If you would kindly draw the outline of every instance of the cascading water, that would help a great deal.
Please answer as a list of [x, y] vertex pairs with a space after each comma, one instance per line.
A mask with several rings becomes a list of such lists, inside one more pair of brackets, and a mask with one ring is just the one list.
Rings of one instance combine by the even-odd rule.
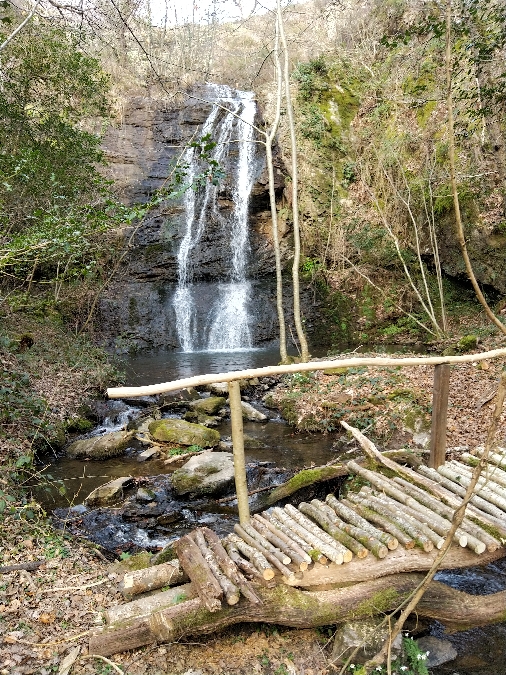
[[[248, 251], [248, 211], [250, 195], [255, 179], [255, 150], [253, 125], [256, 109], [252, 93], [234, 91], [227, 87], [215, 86], [216, 102], [201, 131], [202, 136], [209, 134], [216, 143], [212, 157], [222, 166], [228, 156], [237, 150], [237, 160], [230, 170], [234, 173], [227, 178], [232, 186], [233, 210], [229, 217], [222, 216], [217, 205], [219, 188], [209, 182], [202, 191], [187, 190], [184, 200], [185, 230], [178, 254], [178, 283], [173, 302], [176, 318], [176, 327], [182, 351], [191, 352], [202, 350], [211, 351], [230, 351], [251, 348], [251, 335], [249, 326], [248, 305], [250, 294], [250, 284], [246, 277], [246, 267]], [[202, 326], [198, 324], [196, 311], [199, 286], [194, 281], [195, 272], [192, 254], [205, 234], [208, 227], [215, 227], [218, 222], [221, 232], [216, 232], [214, 236], [222, 236], [230, 251], [229, 268], [224, 274], [224, 279], [216, 284], [216, 297]], [[185, 162], [189, 166], [188, 177], [191, 181], [200, 169], [198, 155], [193, 147], [185, 153]]]

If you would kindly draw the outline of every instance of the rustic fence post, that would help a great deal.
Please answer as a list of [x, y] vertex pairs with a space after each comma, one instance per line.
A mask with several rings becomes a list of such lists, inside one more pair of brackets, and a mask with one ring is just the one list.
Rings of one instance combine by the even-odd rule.
[[234, 466], [236, 493], [238, 502], [239, 520], [241, 525], [249, 524], [250, 520], [250, 516], [244, 450], [243, 421], [239, 380], [228, 382], [229, 399], [231, 414], [232, 437]]
[[446, 440], [447, 418], [449, 386], [450, 364], [437, 364], [434, 369], [434, 377], [432, 407], [431, 436], [430, 441], [430, 450], [429, 467], [437, 469], [440, 466], [445, 463], [446, 449]]

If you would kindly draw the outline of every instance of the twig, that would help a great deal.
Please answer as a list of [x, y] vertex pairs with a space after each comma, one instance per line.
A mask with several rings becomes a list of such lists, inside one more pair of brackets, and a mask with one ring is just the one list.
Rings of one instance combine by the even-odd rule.
[[97, 654], [93, 654], [91, 655], [85, 655], [80, 657], [80, 661], [82, 659], [99, 659], [103, 661], [112, 667], [115, 671], [121, 675], [124, 675], [124, 671], [112, 661], [105, 657]]
[[35, 13], [36, 10], [41, 1], [42, 0], [37, 0], [37, 1], [31, 11], [18, 27], [12, 32], [0, 46], [0, 51], [2, 51], [10, 42], [22, 29], [31, 19]]
[[7, 573], [13, 571], [22, 570], [33, 571], [37, 569], [41, 566], [46, 563], [46, 560], [41, 560], [39, 561], [35, 561], [4, 566], [0, 566], [0, 573]]
[[46, 592], [67, 591], [74, 591], [85, 590], [91, 587], [95, 587], [104, 583], [108, 580], [107, 579], [103, 579], [83, 586], [77, 586], [61, 587], [46, 589], [41, 589], [40, 593], [41, 592]]
[[49, 642], [34, 643], [24, 640], [8, 636], [8, 641], [35, 647], [42, 647], [58, 645], [83, 637], [89, 634], [90, 630], [81, 633], [73, 636], [70, 636], [61, 640]]

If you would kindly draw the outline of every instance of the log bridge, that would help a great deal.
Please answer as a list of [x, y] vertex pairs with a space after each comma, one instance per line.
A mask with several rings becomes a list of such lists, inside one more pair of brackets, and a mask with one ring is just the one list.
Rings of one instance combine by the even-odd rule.
[[[190, 634], [207, 634], [237, 622], [264, 622], [304, 628], [337, 623], [398, 609], [417, 588], [435, 560], [456, 509], [462, 501], [477, 455], [462, 455], [462, 463], [445, 462], [446, 422], [450, 365], [506, 357], [506, 349], [452, 357], [352, 358], [316, 361], [192, 377], [149, 386], [108, 389], [109, 398], [125, 398], [155, 394], [217, 382], [228, 382], [239, 524], [222, 542], [209, 528], [199, 528], [175, 542], [175, 560], [125, 575], [120, 587], [129, 602], [105, 612], [106, 625], [91, 632], [90, 653], [106, 656], [155, 642], [170, 642]], [[390, 477], [351, 461], [346, 469], [366, 482], [358, 494], [350, 492], [344, 500], [329, 494], [325, 500], [274, 509], [250, 516], [245, 467], [240, 380], [279, 374], [354, 367], [398, 367], [434, 365], [433, 413], [429, 467], [420, 467], [417, 471], [388, 460]], [[486, 564], [506, 555], [506, 453], [499, 451], [489, 454], [488, 465], [444, 560], [444, 569]], [[451, 630], [506, 620], [506, 591], [474, 597], [433, 580], [417, 606], [418, 615], [440, 620]]]
[[[448, 462], [437, 469], [421, 466], [415, 470], [388, 460], [389, 478], [378, 468], [368, 468], [356, 461], [347, 462], [346, 469], [364, 483], [359, 492], [349, 491], [345, 499], [329, 494], [326, 499], [272, 508], [234, 526], [234, 531], [222, 540], [211, 530], [203, 526], [180, 538], [174, 545], [175, 559], [146, 569], [126, 573], [119, 587], [130, 602], [110, 609], [105, 613], [106, 625], [91, 632], [89, 653], [107, 656], [155, 642], [171, 642], [190, 634], [206, 634], [238, 622], [265, 622], [297, 627], [313, 627], [366, 617], [398, 608], [420, 583], [441, 548], [455, 509], [460, 505], [473, 469], [484, 450], [477, 449], [474, 454], [464, 453], [459, 461]], [[444, 569], [486, 564], [506, 555], [506, 450], [490, 452], [486, 468], [444, 561]], [[418, 615], [440, 620], [453, 630], [506, 620], [506, 591], [482, 596], [471, 596], [433, 580], [417, 607]]]

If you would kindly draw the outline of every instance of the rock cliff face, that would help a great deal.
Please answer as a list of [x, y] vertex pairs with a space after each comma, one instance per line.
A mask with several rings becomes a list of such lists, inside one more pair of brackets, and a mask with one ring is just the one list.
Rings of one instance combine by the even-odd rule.
[[[128, 253], [116, 280], [109, 288], [101, 304], [99, 315], [100, 326], [106, 343], [121, 348], [179, 348], [172, 302], [178, 279], [177, 255], [184, 235], [186, 214], [182, 198], [177, 202], [169, 202], [154, 209], [133, 236]], [[196, 89], [179, 105], [170, 105], [164, 101], [138, 97], [130, 99], [125, 106], [121, 123], [107, 131], [103, 144], [108, 160], [108, 174], [115, 182], [125, 203], [143, 203], [166, 182], [172, 167], [181, 156], [186, 145], [201, 135], [203, 125], [213, 108], [214, 87], [205, 85]], [[276, 316], [274, 302], [274, 259], [271, 241], [271, 225], [267, 176], [262, 145], [256, 142], [253, 160], [255, 180], [249, 203], [249, 230], [246, 275], [252, 281], [251, 332], [254, 345], [276, 337]], [[198, 284], [198, 304], [207, 309], [212, 305], [216, 284], [224, 279], [230, 267], [230, 252], [219, 224], [229, 217], [234, 207], [232, 177], [238, 150], [231, 144], [223, 165], [227, 176], [220, 184], [210, 224], [192, 252], [192, 280]], [[276, 192], [280, 198], [284, 185], [281, 161], [276, 157]], [[289, 257], [288, 232], [282, 231], [285, 258]], [[125, 229], [122, 236], [127, 243], [133, 229]], [[258, 112], [254, 124], [262, 125]]]

